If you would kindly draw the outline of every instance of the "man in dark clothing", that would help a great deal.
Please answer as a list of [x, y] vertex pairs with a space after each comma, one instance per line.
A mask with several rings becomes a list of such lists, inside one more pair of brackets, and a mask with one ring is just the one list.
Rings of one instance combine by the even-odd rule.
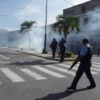
[[51, 44], [50, 45], [50, 46], [52, 50], [52, 57], [55, 58], [55, 55], [57, 46], [57, 42], [55, 38], [53, 38], [53, 40]]
[[89, 44], [89, 41], [87, 39], [83, 39], [82, 44], [83, 42], [83, 46], [79, 52], [79, 54], [77, 58], [72, 65], [68, 70], [70, 70], [76, 65], [79, 60], [80, 62], [80, 64], [78, 69], [76, 73], [76, 75], [70, 87], [69, 87], [66, 89], [72, 90], [76, 90], [76, 87], [79, 80], [84, 72], [85, 72], [85, 73], [91, 84], [89, 84], [91, 85], [87, 87], [87, 89], [91, 89], [96, 87], [96, 85], [92, 75], [91, 72], [90, 68], [92, 64], [91, 65], [92, 53], [92, 48]]
[[59, 43], [60, 49], [60, 55], [61, 55], [60, 59], [60, 63], [64, 62], [65, 51], [66, 49], [65, 44], [64, 46], [65, 40], [63, 38], [62, 39]]

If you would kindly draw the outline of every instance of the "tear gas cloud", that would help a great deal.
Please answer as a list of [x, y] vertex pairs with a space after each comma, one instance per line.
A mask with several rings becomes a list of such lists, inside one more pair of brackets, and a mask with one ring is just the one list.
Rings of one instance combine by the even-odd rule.
[[[71, 33], [71, 34], [67, 36], [67, 39], [68, 51], [73, 51], [71, 52], [77, 53], [78, 49], [82, 46], [81, 43], [82, 39], [84, 38], [88, 38], [90, 42], [91, 45], [93, 46], [94, 52], [97, 52], [99, 47], [100, 47], [100, 16], [99, 18], [100, 14], [100, 10], [99, 7], [97, 8], [92, 12], [89, 11], [88, 13], [84, 15], [80, 15], [79, 18], [80, 16], [80, 20], [81, 32], [79, 34], [73, 33]], [[3, 34], [3, 33], [1, 30], [0, 33], [2, 36], [3, 37], [0, 37], [1, 42], [0, 44], [3, 45], [9, 46], [7, 45], [15, 46], [19, 48], [23, 48], [27, 50], [31, 49], [32, 50], [34, 51], [32, 52], [36, 52], [41, 53], [43, 49], [44, 45], [44, 41], [45, 27], [32, 27], [32, 28], [29, 32], [25, 31], [23, 33], [19, 33], [21, 32], [19, 31], [6, 32], [4, 31], [6, 34]], [[53, 39], [53, 37], [54, 39], [55, 37], [58, 42], [60, 41], [62, 37], [64, 37], [63, 35], [59, 35], [56, 31], [55, 33], [50, 26], [49, 24], [47, 27], [47, 51], [50, 51], [49, 45]], [[84, 18], [88, 18], [88, 20], [87, 25], [84, 25]], [[13, 36], [11, 37], [15, 39], [8, 39], [9, 36]]]

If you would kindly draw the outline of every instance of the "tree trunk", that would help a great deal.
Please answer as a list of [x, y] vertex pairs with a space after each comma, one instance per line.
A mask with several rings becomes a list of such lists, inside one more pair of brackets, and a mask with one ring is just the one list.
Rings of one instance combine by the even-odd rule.
[[64, 31], [65, 41], [67, 39], [66, 28], [67, 27], [64, 27]]
[[67, 39], [67, 36], [66, 32], [64, 32], [65, 40]]
[[65, 41], [67, 38], [67, 34], [65, 32]]

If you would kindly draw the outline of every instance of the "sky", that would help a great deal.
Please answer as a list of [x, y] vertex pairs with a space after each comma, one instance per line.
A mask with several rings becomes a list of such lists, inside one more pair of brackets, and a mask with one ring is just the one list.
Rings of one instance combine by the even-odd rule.
[[[46, 0], [0, 0], [0, 29], [15, 30], [21, 29], [20, 28], [20, 24], [25, 21], [35, 21], [37, 22], [37, 26], [41, 26], [45, 25], [45, 10]], [[81, 3], [88, 1], [91, 1], [89, 0], [48, 0], [48, 11], [47, 24], [50, 24], [55, 22], [56, 20], [56, 16], [60, 14], [63, 14], [63, 9], [65, 9]]]

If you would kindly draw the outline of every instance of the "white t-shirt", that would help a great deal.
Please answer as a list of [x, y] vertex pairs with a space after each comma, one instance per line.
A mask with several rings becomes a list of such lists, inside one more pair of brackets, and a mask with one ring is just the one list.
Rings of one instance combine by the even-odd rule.
[[64, 43], [64, 46], [67, 48], [68, 47], [66, 43]]

